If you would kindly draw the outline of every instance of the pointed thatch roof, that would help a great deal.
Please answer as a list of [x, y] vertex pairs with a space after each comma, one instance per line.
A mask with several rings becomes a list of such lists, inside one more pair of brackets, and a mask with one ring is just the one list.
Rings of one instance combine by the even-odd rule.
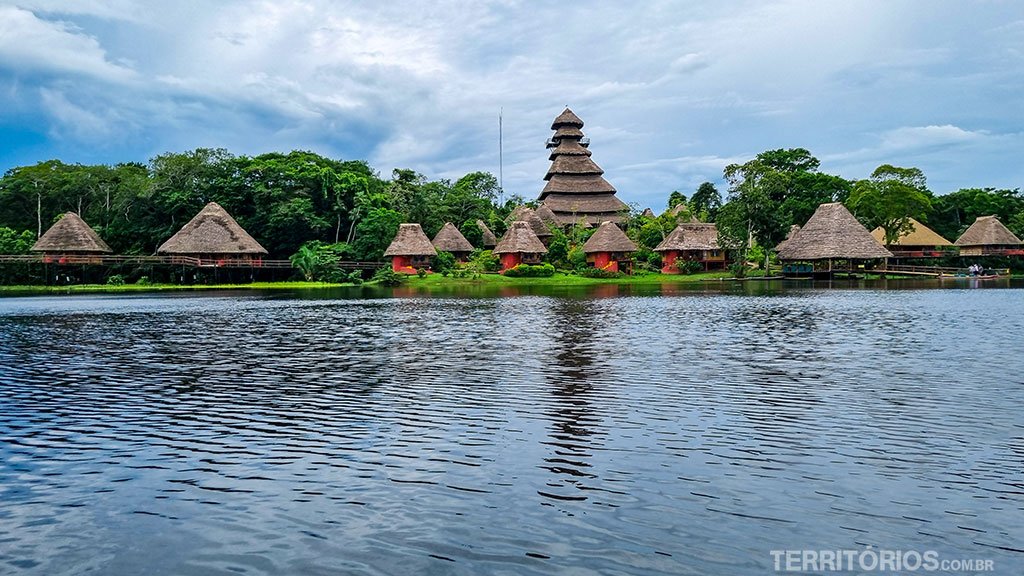
[[840, 202], [821, 204], [805, 225], [790, 238], [778, 253], [780, 260], [858, 259], [871, 259], [891, 257], [891, 253], [871, 236], [871, 235]]
[[67, 212], [42, 235], [32, 247], [31, 251], [57, 253], [108, 253], [112, 252], [108, 245], [99, 237], [97, 233], [74, 212]]
[[493, 251], [494, 254], [511, 253], [538, 254], [546, 253], [547, 249], [533, 231], [528, 223], [520, 220], [512, 223]]
[[995, 215], [977, 217], [976, 221], [955, 241], [955, 245], [963, 247], [980, 246], [997, 246], [1018, 245], [1022, 244], [1021, 240], [1002, 224]]
[[624, 232], [615, 224], [609, 221], [604, 221], [583, 246], [583, 251], [588, 254], [599, 252], [635, 252], [637, 248], [636, 244], [626, 236]]
[[551, 126], [551, 130], [556, 130], [560, 127], [565, 126], [573, 126], [581, 128], [584, 124], [582, 120], [570, 109], [567, 106], [564, 111], [556, 117]]
[[[910, 231], [900, 236], [892, 245], [904, 247], [912, 246], [925, 247], [953, 246], [953, 244], [926, 226], [915, 219], [911, 218], [910, 223], [912, 227]], [[885, 232], [882, 227], [878, 227], [870, 233], [881, 244], [885, 245]]]
[[654, 250], [658, 252], [677, 251], [719, 250], [717, 226], [713, 223], [688, 222], [679, 224]]
[[447, 222], [435, 236], [432, 243], [436, 250], [450, 252], [454, 253], [469, 252], [473, 251], [473, 246], [455, 226], [451, 222]]
[[554, 235], [549, 228], [533, 209], [525, 205], [521, 205], [512, 211], [506, 221], [510, 222], [521, 221], [527, 222], [537, 237], [544, 238]]
[[497, 243], [497, 238], [487, 225], [482, 220], [478, 219], [475, 224], [480, 228], [482, 235], [482, 240], [483, 248], [493, 248]]
[[649, 218], [656, 218], [656, 216], [652, 209], [648, 207], [649, 208], [646, 208], [642, 211], [641, 216]]
[[174, 235], [158, 248], [157, 252], [163, 254], [197, 254], [238, 255], [265, 254], [269, 253], [233, 219], [221, 206], [214, 202], [210, 202], [191, 220], [187, 223]]
[[395, 237], [387, 249], [384, 253], [384, 257], [401, 256], [435, 256], [437, 252], [435, 248], [423, 231], [419, 223], [401, 223]]
[[539, 219], [543, 222], [547, 224], [557, 224], [557, 220], [555, 215], [553, 211], [548, 207], [545, 204], [541, 203], [535, 211], [535, 213]]
[[604, 172], [591, 158], [582, 130], [583, 121], [567, 108], [553, 121], [552, 128], [555, 132], [547, 146], [552, 149], [549, 158], [552, 163], [544, 178], [547, 182], [538, 199], [551, 210], [559, 224], [570, 225], [582, 218], [595, 225], [605, 221], [622, 222], [627, 206], [615, 196], [617, 190], [602, 176]]

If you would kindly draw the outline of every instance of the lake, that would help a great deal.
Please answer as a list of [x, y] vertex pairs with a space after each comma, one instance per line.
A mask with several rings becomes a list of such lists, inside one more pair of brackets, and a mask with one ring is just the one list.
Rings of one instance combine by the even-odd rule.
[[1024, 290], [1009, 285], [919, 289], [923, 284], [890, 282], [845, 289], [766, 283], [723, 283], [693, 291], [670, 286], [455, 290], [450, 294], [352, 289], [340, 291], [0, 298], [0, 574], [719, 574], [771, 574], [777, 550], [933, 551], [942, 559], [991, 559], [996, 575], [1024, 571]]

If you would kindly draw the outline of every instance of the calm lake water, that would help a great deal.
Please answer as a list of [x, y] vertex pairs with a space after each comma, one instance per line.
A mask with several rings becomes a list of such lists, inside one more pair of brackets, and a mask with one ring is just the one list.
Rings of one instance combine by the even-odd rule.
[[520, 291], [518, 298], [423, 296], [414, 291], [0, 298], [0, 574], [773, 574], [772, 550], [935, 550], [942, 559], [993, 559], [996, 574], [1020, 574], [1024, 559], [1024, 289], [827, 289], [729, 284], [692, 292], [660, 286]]

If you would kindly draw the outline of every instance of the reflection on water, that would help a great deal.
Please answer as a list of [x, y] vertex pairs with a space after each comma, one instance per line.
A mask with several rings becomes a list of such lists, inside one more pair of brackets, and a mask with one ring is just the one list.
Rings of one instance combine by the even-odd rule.
[[937, 551], [945, 557], [994, 559], [997, 573], [1018, 573], [1024, 562], [1024, 365], [1015, 346], [1024, 336], [1021, 290], [871, 290], [858, 283], [836, 291], [761, 282], [720, 282], [689, 292], [676, 286], [602, 285], [595, 288], [515, 288], [516, 298], [489, 298], [487, 290], [465, 294], [375, 291], [219, 296], [26, 298], [0, 300], [0, 574], [308, 574], [481, 573], [548, 574], [570, 570], [600, 574], [771, 574], [770, 550], [876, 548]]

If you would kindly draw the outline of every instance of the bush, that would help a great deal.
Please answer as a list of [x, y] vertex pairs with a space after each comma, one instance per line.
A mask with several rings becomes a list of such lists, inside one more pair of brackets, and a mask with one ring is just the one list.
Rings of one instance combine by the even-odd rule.
[[578, 271], [578, 275], [589, 278], [618, 278], [624, 275], [620, 272], [592, 267], [585, 267]]
[[136, 282], [137, 285], [146, 286], [151, 284], [150, 280], [148, 276], [140, 276]]
[[500, 268], [500, 258], [492, 253], [490, 250], [478, 250], [471, 254], [468, 266], [469, 269], [477, 273], [488, 272], [497, 272]]
[[418, 268], [416, 273], [419, 278], [424, 278], [427, 276], [428, 272], [425, 268]]
[[570, 266], [573, 270], [579, 271], [588, 267], [585, 254], [580, 246], [576, 246], [569, 251], [567, 259]]
[[406, 275], [393, 271], [390, 266], [385, 266], [374, 273], [372, 280], [384, 286], [392, 287], [400, 285], [406, 280]]
[[446, 276], [455, 268], [456, 259], [452, 253], [444, 251], [439, 251], [432, 259], [431, 267], [434, 271]]
[[350, 283], [357, 285], [361, 285], [363, 283], [362, 272], [359, 270], [354, 270], [343, 276]]
[[746, 277], [747, 271], [747, 267], [745, 262], [738, 261], [733, 263], [728, 267], [733, 276], [737, 278], [742, 278]]
[[108, 276], [107, 281], [107, 285], [116, 286], [120, 286], [125, 284], [125, 280], [124, 276], [119, 274]]
[[703, 270], [703, 266], [698, 262], [696, 261], [679, 258], [674, 263], [674, 267], [682, 274], [688, 275], [697, 273]]
[[545, 263], [540, 265], [536, 265], [520, 264], [504, 272], [504, 275], [511, 277], [550, 277], [554, 275], [555, 269], [550, 263]]

